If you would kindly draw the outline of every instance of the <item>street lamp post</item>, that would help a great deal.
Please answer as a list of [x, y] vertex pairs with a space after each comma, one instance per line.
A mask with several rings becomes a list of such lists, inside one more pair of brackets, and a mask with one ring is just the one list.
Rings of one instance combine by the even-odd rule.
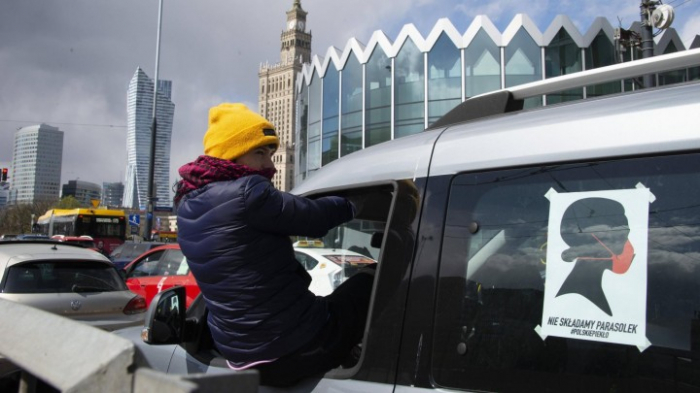
[[146, 222], [144, 238], [150, 241], [153, 223], [154, 205], [158, 198], [154, 182], [155, 161], [156, 141], [157, 122], [156, 118], [157, 106], [158, 78], [159, 68], [160, 44], [160, 39], [162, 19], [163, 0], [159, 0], [159, 7], [157, 29], [156, 58], [155, 63], [154, 89], [153, 96], [152, 124], [151, 129], [150, 155], [149, 164], [148, 194]]

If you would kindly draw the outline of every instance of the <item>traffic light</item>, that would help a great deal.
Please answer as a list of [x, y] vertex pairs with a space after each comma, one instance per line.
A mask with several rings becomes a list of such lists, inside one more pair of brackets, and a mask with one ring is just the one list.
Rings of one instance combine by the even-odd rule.
[[7, 181], [8, 169], [9, 168], [2, 168], [2, 172], [1, 176], [0, 181], [5, 182]]

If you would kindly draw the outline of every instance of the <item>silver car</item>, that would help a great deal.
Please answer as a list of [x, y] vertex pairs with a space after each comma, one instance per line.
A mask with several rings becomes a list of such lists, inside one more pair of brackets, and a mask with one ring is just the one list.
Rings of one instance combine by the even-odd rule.
[[0, 298], [28, 305], [109, 331], [126, 327], [142, 325], [147, 307], [144, 298], [128, 290], [123, 279], [110, 261], [98, 252], [71, 244], [48, 241], [17, 241], [0, 243]]

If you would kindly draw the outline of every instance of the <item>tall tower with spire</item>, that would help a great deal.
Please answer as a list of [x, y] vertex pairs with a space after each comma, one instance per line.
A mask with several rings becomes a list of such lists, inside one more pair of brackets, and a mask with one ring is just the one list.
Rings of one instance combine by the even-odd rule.
[[261, 64], [259, 71], [259, 112], [275, 126], [280, 138], [280, 148], [273, 158], [278, 171], [272, 181], [279, 190], [288, 191], [293, 187], [294, 169], [294, 127], [296, 115], [295, 96], [295, 87], [297, 78], [302, 69], [302, 64], [310, 62], [311, 54], [311, 32], [307, 31], [306, 20], [307, 12], [302, 9], [300, 0], [294, 0], [292, 8], [286, 12], [287, 17], [285, 28], [281, 34], [281, 44], [280, 61], [275, 64]]

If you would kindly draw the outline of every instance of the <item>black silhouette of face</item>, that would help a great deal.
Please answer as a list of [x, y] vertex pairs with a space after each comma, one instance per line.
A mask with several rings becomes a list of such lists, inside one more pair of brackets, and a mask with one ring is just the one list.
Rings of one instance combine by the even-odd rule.
[[569, 206], [563, 215], [560, 230], [561, 237], [569, 247], [561, 255], [563, 261], [577, 263], [558, 292], [557, 296], [573, 293], [584, 296], [609, 315], [612, 315], [608, 302], [602, 288], [602, 276], [605, 270], [611, 270], [618, 274], [624, 274], [630, 267], [634, 254], [634, 249], [628, 240], [629, 230], [628, 222], [623, 205], [616, 201], [604, 198], [587, 198], [575, 202]]
[[562, 254], [562, 259], [567, 262], [572, 262], [577, 259], [605, 258], [610, 259], [612, 255], [621, 255], [628, 239], [629, 229], [623, 205], [613, 200], [602, 198], [586, 198], [578, 201], [569, 206], [563, 215], [560, 231], [562, 238], [569, 247]]

